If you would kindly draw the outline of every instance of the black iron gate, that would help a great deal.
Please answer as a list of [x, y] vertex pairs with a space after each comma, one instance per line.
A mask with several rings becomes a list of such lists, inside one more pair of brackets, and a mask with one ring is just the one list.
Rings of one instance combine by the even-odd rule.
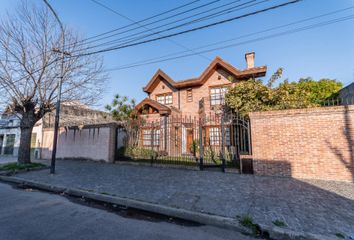
[[133, 145], [127, 145], [119, 151], [119, 155], [118, 160], [138, 161], [153, 164], [183, 165], [187, 166], [198, 167], [202, 170], [206, 168], [219, 168], [223, 171], [227, 168], [242, 168], [241, 155], [246, 154], [251, 154], [250, 127], [249, 119], [237, 113], [228, 114], [209, 114], [201, 118], [183, 117], [163, 117], [154, 121], [147, 121], [138, 125], [134, 134], [134, 138]]
[[238, 113], [231, 113], [233, 114], [228, 114], [209, 116], [201, 120], [201, 123], [199, 127], [200, 153], [199, 165], [200, 169], [220, 167], [223, 172], [227, 168], [242, 168], [241, 155], [251, 155], [251, 140], [250, 123], [249, 118]]

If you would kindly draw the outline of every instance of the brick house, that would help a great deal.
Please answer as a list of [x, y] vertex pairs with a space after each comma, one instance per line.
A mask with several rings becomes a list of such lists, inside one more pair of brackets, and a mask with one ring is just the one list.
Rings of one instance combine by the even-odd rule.
[[[140, 115], [150, 123], [155, 121], [154, 127], [148, 124], [141, 132], [141, 137], [139, 144], [145, 147], [153, 145], [157, 150], [164, 150], [173, 155], [178, 153], [189, 154], [193, 139], [197, 139], [198, 131], [195, 124], [201, 119], [219, 114], [222, 109], [226, 92], [240, 81], [246, 81], [251, 78], [262, 77], [266, 75], [267, 66], [254, 67], [254, 62], [255, 52], [245, 53], [246, 64], [246, 68], [242, 70], [236, 68], [219, 57], [215, 58], [203, 72], [199, 77], [189, 79], [180, 81], [175, 81], [164, 72], [159, 69], [143, 89], [149, 96], [135, 106]], [[209, 120], [209, 124], [204, 129], [205, 142], [209, 145], [219, 145], [220, 128], [216, 127], [216, 124]], [[155, 130], [152, 135], [151, 129]]]

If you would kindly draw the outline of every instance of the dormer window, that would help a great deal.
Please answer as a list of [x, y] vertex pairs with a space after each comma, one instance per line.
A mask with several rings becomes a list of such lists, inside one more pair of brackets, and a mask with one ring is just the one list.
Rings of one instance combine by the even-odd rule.
[[167, 93], [165, 94], [157, 95], [157, 100], [156, 98], [157, 102], [158, 102], [165, 105], [169, 105], [173, 103], [172, 93]]

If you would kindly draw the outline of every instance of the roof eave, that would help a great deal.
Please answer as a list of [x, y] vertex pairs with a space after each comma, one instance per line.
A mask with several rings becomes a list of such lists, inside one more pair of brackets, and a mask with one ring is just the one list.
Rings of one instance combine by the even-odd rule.
[[173, 81], [166, 73], [159, 69], [155, 74], [149, 82], [143, 89], [143, 91], [149, 94], [153, 91], [154, 87], [153, 83], [157, 80], [159, 76], [166, 80], [171, 86], [177, 89], [181, 89], [190, 87], [194, 87], [203, 85], [206, 80], [211, 73], [219, 67], [223, 67], [224, 68], [231, 73], [235, 75], [236, 79], [240, 79], [241, 80], [258, 77], [265, 77], [267, 70], [267, 66], [263, 66], [257, 67], [250, 69], [240, 70], [236, 68], [230, 64], [226, 62], [219, 57], [216, 57], [198, 78], [192, 80], [177, 82]]
[[267, 66], [260, 66], [262, 67], [257, 67], [252, 69], [248, 69], [241, 71], [237, 77], [239, 79], [246, 79], [260, 77], [264, 77], [266, 74], [267, 70]]

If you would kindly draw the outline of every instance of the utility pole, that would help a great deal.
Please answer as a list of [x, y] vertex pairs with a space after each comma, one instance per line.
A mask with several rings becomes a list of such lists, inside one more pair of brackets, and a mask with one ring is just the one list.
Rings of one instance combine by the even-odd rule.
[[61, 31], [61, 50], [56, 48], [51, 51], [55, 52], [61, 54], [61, 67], [60, 71], [61, 71], [59, 80], [58, 85], [58, 93], [56, 105], [56, 110], [54, 127], [54, 131], [53, 146], [51, 162], [50, 173], [53, 174], [55, 173], [55, 163], [56, 157], [57, 143], [59, 127], [60, 112], [61, 96], [62, 87], [62, 83], [64, 76], [64, 57], [69, 53], [65, 53], [64, 49], [65, 45], [65, 34], [63, 25], [54, 9], [52, 7], [48, 2], [47, 0], [43, 0], [49, 9], [53, 14], [59, 24]]

